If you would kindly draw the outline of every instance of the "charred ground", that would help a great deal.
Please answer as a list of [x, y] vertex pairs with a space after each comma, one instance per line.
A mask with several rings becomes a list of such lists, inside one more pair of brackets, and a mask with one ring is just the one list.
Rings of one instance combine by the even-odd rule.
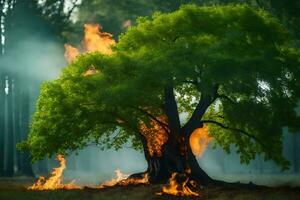
[[124, 187], [120, 186], [116, 186], [100, 190], [93, 189], [73, 190], [37, 191], [30, 191], [25, 188], [32, 183], [33, 179], [0, 179], [0, 200], [24, 200], [22, 199], [31, 200], [36, 200], [45, 199], [49, 200], [64, 199], [76, 200], [82, 199], [105, 200], [111, 200], [115, 199], [124, 200], [128, 199], [133, 200], [155, 200], [153, 199], [162, 200], [177, 200], [182, 199], [187, 200], [192, 199], [215, 200], [250, 200], [254, 199], [259, 200], [300, 200], [300, 188], [290, 188], [286, 187], [274, 188], [263, 187], [247, 188], [235, 187], [229, 186], [225, 187], [219, 186], [211, 186], [198, 189], [202, 197], [183, 197], [164, 195], [160, 196], [155, 194], [160, 191], [162, 186], [158, 184], [154, 185], [150, 185], [128, 186]]

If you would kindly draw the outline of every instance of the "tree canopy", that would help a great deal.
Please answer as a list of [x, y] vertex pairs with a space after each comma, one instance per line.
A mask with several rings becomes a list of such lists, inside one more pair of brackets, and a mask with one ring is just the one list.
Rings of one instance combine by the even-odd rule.
[[[93, 141], [103, 147], [120, 147], [130, 140], [135, 148], [141, 147], [138, 135], [141, 124], [150, 124], [150, 120], [165, 114], [164, 103], [164, 88], [171, 84], [174, 88], [180, 112], [188, 113], [189, 119], [199, 107], [202, 99], [208, 96], [213, 97], [204, 116], [196, 120], [208, 125], [215, 144], [230, 152], [231, 144], [236, 147], [243, 163], [247, 163], [258, 154], [264, 154], [266, 159], [271, 159], [283, 169], [288, 168], [288, 162], [282, 155], [283, 128], [287, 126], [292, 133], [300, 129], [300, 118], [295, 111], [300, 95], [300, 80], [299, 49], [295, 48], [293, 39], [281, 23], [269, 13], [243, 5], [209, 6], [198, 6], [190, 4], [182, 6], [179, 10], [168, 14], [156, 13], [151, 17], [138, 18], [136, 25], [129, 28], [126, 33], [121, 35], [118, 43], [114, 46], [112, 55], [103, 55], [99, 53], [86, 54], [81, 56], [64, 69], [59, 79], [43, 84], [28, 140], [20, 144], [21, 148], [29, 150], [34, 160], [57, 153], [66, 153], [66, 151], [81, 148]], [[89, 76], [83, 75], [92, 65], [99, 72]], [[181, 119], [181, 125], [185, 124], [187, 120]]]

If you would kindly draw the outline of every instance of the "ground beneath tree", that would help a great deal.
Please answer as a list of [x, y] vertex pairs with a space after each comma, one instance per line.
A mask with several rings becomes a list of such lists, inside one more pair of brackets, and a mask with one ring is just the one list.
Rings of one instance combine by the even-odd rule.
[[33, 179], [0, 179], [0, 200], [187, 200], [192, 199], [215, 200], [300, 200], [300, 188], [267, 188], [263, 187], [255, 188], [220, 187], [222, 186], [214, 187], [208, 187], [198, 191], [202, 195], [199, 197], [177, 197], [165, 195], [161, 196], [155, 194], [161, 190], [161, 185], [147, 186], [145, 185], [121, 187], [117, 186], [100, 190], [91, 189], [77, 190], [35, 191], [27, 191], [25, 187], [32, 183]]

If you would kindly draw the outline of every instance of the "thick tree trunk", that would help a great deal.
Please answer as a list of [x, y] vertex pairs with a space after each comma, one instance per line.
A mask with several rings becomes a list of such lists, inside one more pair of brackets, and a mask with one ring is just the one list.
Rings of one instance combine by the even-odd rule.
[[[184, 169], [182, 160], [182, 156], [180, 156], [178, 146], [175, 146], [171, 144], [175, 141], [168, 140], [168, 142], [162, 146], [162, 154], [160, 155], [150, 155], [149, 149], [147, 145], [147, 141], [145, 136], [141, 134], [140, 133], [140, 138], [143, 146], [144, 154], [146, 160], [148, 165], [146, 173], [148, 173], [149, 177], [149, 182], [152, 183], [164, 183], [168, 181], [172, 173], [176, 172], [179, 173], [183, 173]], [[141, 177], [141, 175], [145, 173], [140, 173], [138, 174], [134, 174], [130, 176], [132, 177]]]
[[[169, 138], [167, 142], [163, 145], [162, 153], [161, 156], [155, 155], [150, 156], [146, 138], [141, 134], [141, 140], [143, 144], [144, 154], [148, 165], [147, 170], [149, 177], [149, 183], [166, 183], [169, 179], [173, 173], [177, 173], [182, 174], [186, 173], [189, 177], [203, 185], [207, 185], [213, 181], [199, 165], [196, 158], [193, 154], [189, 144], [188, 143], [187, 154], [182, 153], [180, 150], [181, 149], [179, 141], [172, 141], [176, 138], [173, 137]], [[142, 173], [132, 175], [132, 177], [141, 177]]]
[[[149, 175], [149, 182], [154, 183], [167, 182], [173, 173], [186, 174], [190, 178], [198, 182], [203, 185], [207, 185], [213, 181], [199, 165], [195, 157], [192, 152], [189, 142], [189, 137], [195, 129], [203, 126], [200, 120], [208, 107], [214, 99], [210, 96], [205, 96], [203, 95], [191, 118], [185, 126], [181, 128], [176, 100], [174, 94], [173, 87], [170, 85], [165, 87], [165, 103], [164, 107], [168, 120], [168, 126], [169, 130], [167, 142], [161, 147], [161, 155], [150, 155], [145, 136], [141, 134], [140, 135], [144, 150], [145, 155], [148, 165], [147, 172]], [[217, 92], [215, 86], [213, 89], [213, 93]]]
[[[5, 107], [5, 90], [4, 92], [5, 84], [5, 77], [3, 72], [1, 75], [0, 73], [0, 176], [4, 176], [4, 152], [5, 148], [4, 147], [4, 143], [5, 133], [4, 135], [5, 127], [5, 117], [4, 113]], [[2, 67], [1, 65], [0, 63], [0, 67]], [[1, 10], [0, 12], [1, 14]]]

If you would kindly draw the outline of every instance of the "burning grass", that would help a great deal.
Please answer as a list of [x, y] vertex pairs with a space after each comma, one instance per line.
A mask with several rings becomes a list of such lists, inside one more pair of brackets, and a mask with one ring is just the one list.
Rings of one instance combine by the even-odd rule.
[[0, 179], [0, 200], [21, 200], [25, 199], [28, 200], [32, 199], [36, 200], [45, 199], [51, 200], [62, 199], [80, 200], [78, 199], [109, 200], [117, 199], [124, 200], [128, 199], [133, 200], [151, 200], [155, 199], [160, 200], [176, 200], [182, 199], [186, 200], [193, 199], [222, 200], [250, 200], [254, 199], [259, 200], [300, 200], [300, 188], [278, 188], [256, 187], [252, 188], [232, 186], [218, 186], [200, 187], [196, 185], [185, 176], [174, 173], [172, 176], [168, 185], [157, 184], [155, 185], [148, 184], [148, 177], [146, 174], [142, 179], [133, 178], [129, 178], [128, 175], [122, 174], [120, 170], [115, 170], [116, 177], [97, 186], [89, 187], [81, 187], [76, 185], [74, 181], [63, 185], [63, 171], [66, 167], [66, 162], [63, 156], [59, 155], [56, 159], [61, 163], [59, 167], [53, 169], [51, 175], [48, 179], [40, 177], [34, 185], [28, 187], [28, 183], [32, 181], [31, 179]]
[[116, 177], [99, 185], [95, 186], [80, 186], [76, 185], [75, 180], [72, 181], [66, 184], [63, 183], [63, 172], [66, 168], [66, 161], [64, 157], [64, 156], [59, 154], [56, 159], [60, 162], [58, 167], [53, 169], [49, 178], [46, 178], [42, 176], [39, 177], [34, 184], [26, 188], [29, 190], [77, 190], [86, 188], [95, 189], [102, 189], [115, 186], [125, 186], [130, 185], [147, 184], [148, 182], [148, 175], [146, 174], [141, 178], [132, 178], [128, 176], [130, 175], [123, 174], [119, 169], [115, 170]]
[[56, 199], [65, 200], [108, 200], [151, 200], [187, 200], [191, 199], [216, 200], [290, 200], [300, 200], [300, 188], [264, 188], [266, 187], [258, 188], [247, 188], [225, 187], [206, 187], [197, 192], [201, 193], [201, 197], [185, 197], [166, 195], [165, 194], [161, 196], [155, 194], [161, 190], [162, 185], [139, 185], [122, 187], [124, 186], [115, 186], [106, 188], [101, 190], [93, 189], [69, 190], [56, 190], [40, 191], [26, 190], [26, 188], [31, 181], [32, 180], [14, 179], [0, 179], [0, 200], [58, 200]]
[[52, 173], [51, 171], [51, 176], [47, 179], [41, 175], [38, 179], [32, 186], [28, 187], [29, 190], [48, 190], [67, 189], [80, 189], [80, 187], [75, 184], [75, 180], [74, 180], [69, 183], [65, 184], [61, 183], [63, 182], [63, 171], [65, 170], [66, 166], [66, 161], [63, 155], [58, 155], [56, 159], [59, 161], [60, 165], [59, 167], [53, 169]]

